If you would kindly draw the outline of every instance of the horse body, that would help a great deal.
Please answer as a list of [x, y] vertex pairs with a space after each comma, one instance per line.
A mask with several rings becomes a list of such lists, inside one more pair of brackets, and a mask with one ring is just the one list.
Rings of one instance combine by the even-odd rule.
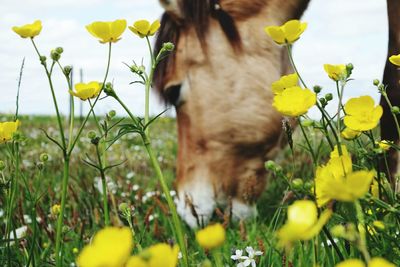
[[233, 215], [240, 219], [253, 216], [256, 212], [254, 203], [263, 191], [266, 183], [265, 161], [272, 158], [282, 145], [282, 117], [272, 106], [273, 93], [268, 87], [283, 75], [291, 71], [285, 51], [266, 36], [262, 27], [269, 25], [280, 25], [288, 20], [299, 18], [308, 5], [309, 0], [219, 0], [159, 0], [166, 9], [162, 22], [162, 28], [157, 41], [159, 47], [164, 41], [172, 41], [176, 43], [176, 52], [163, 65], [156, 75], [155, 84], [160, 93], [176, 106], [178, 131], [177, 188], [179, 200], [177, 204], [178, 212], [192, 228], [208, 221], [217, 205], [231, 205]]

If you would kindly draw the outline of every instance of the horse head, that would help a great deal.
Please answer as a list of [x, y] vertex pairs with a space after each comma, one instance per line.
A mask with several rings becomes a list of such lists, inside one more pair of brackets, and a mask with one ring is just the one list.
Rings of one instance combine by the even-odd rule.
[[163, 98], [176, 107], [178, 130], [177, 186], [179, 199], [177, 206], [178, 212], [192, 228], [208, 221], [217, 205], [231, 206], [233, 217], [242, 219], [256, 214], [255, 202], [265, 188], [266, 182], [265, 160], [270, 159], [281, 146], [282, 136], [281, 115], [271, 107], [273, 95], [270, 89], [271, 83], [290, 70], [284, 51], [265, 36], [263, 28], [268, 25], [278, 25], [289, 19], [299, 17], [297, 4], [301, 3], [305, 6], [308, 1], [291, 0], [282, 2], [274, 0], [160, 0], [166, 11], [163, 16], [155, 50], [158, 51], [164, 42], [173, 42], [176, 46], [175, 52], [160, 64], [155, 75], [153, 84]]

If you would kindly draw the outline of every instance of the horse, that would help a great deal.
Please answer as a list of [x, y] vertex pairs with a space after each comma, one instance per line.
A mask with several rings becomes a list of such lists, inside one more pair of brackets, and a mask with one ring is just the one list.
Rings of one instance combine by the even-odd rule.
[[[177, 211], [190, 227], [197, 227], [208, 222], [217, 206], [229, 206], [233, 217], [237, 219], [243, 219], [257, 215], [255, 203], [265, 188], [267, 182], [264, 162], [274, 157], [286, 143], [282, 123], [283, 118], [272, 106], [273, 92], [265, 89], [282, 76], [292, 71], [286, 51], [276, 45], [264, 34], [263, 27], [270, 25], [280, 25], [291, 19], [300, 19], [310, 0], [159, 0], [165, 10], [161, 20], [161, 27], [155, 43], [155, 52], [160, 50], [164, 42], [173, 42], [176, 46], [175, 52], [160, 63], [154, 76], [153, 86], [165, 101], [175, 106], [176, 110], [178, 133], [178, 144], [176, 188], [178, 193]], [[390, 29], [389, 36], [389, 55], [399, 53], [400, 41], [400, 22], [397, 17], [400, 12], [400, 3], [396, 0], [387, 0]], [[388, 96], [394, 100], [394, 105], [398, 105], [400, 98], [398, 88], [399, 73], [393, 65], [387, 63], [383, 82], [389, 85]], [[382, 133], [383, 139], [398, 141], [389, 108], [385, 101], [380, 101], [385, 111], [382, 120], [382, 130], [391, 129]], [[391, 158], [396, 159], [397, 153], [391, 153]], [[395, 165], [391, 164], [391, 170], [395, 170]]]

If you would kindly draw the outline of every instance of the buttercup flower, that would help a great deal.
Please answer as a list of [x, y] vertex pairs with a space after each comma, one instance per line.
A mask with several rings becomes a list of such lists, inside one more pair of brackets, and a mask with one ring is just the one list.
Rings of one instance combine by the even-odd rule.
[[391, 146], [391, 143], [389, 141], [385, 140], [382, 140], [377, 143], [379, 147], [380, 148], [385, 151], [389, 150]]
[[361, 132], [359, 131], [355, 131], [349, 128], [345, 128], [341, 133], [341, 136], [347, 140], [351, 140], [356, 138], [360, 136], [361, 134]]
[[159, 28], [160, 27], [160, 23], [159, 20], [155, 20], [151, 25], [150, 22], [146, 20], [139, 20], [135, 22], [134, 23], [132, 26], [128, 26], [131, 31], [135, 34], [142, 38], [146, 37], [147, 36], [153, 36]]
[[224, 227], [221, 224], [217, 223], [219, 224], [210, 225], [203, 229], [198, 231], [196, 234], [196, 239], [200, 246], [206, 249], [212, 249], [216, 248], [220, 246], [224, 243], [225, 239], [225, 235], [226, 235]]
[[337, 81], [343, 80], [346, 79], [347, 73], [346, 66], [342, 64], [337, 65], [325, 64], [324, 65], [324, 69], [325, 71], [332, 80]]
[[307, 23], [303, 23], [298, 20], [290, 20], [283, 25], [281, 26], [269, 26], [264, 29], [267, 34], [268, 35], [273, 39], [275, 43], [280, 44], [291, 44], [298, 40], [307, 27]]
[[274, 94], [278, 94], [282, 93], [285, 89], [296, 86], [298, 85], [298, 81], [299, 79], [297, 74], [295, 73], [287, 75], [281, 77], [279, 80], [272, 83], [271, 87]]
[[179, 250], [178, 246], [171, 247], [170, 245], [161, 243], [150, 247], [145, 250], [139, 255], [134, 256], [130, 257], [125, 267], [176, 267], [178, 260], [178, 256]]
[[27, 24], [19, 27], [18, 26], [14, 26], [12, 29], [12, 30], [23, 38], [33, 38], [38, 35], [39, 35], [42, 29], [42, 24], [40, 20], [36, 20], [35, 22], [31, 24]]
[[331, 200], [334, 199], [341, 201], [350, 202], [354, 201], [364, 196], [368, 191], [375, 173], [374, 171], [366, 171], [364, 170], [352, 172], [352, 163], [351, 158], [344, 146], [342, 146], [342, 156], [338, 155], [337, 147], [331, 154], [331, 158], [325, 166], [321, 166], [317, 168], [315, 182], [317, 203], [320, 208]]
[[396, 55], [391, 55], [393, 56], [389, 57], [389, 61], [393, 64], [397, 66], [400, 66], [400, 54]]
[[86, 26], [86, 28], [90, 34], [99, 39], [100, 43], [110, 43], [110, 42], [114, 43], [120, 40], [120, 36], [122, 35], [126, 28], [127, 24], [126, 20], [116, 20], [112, 22], [107, 22], [97, 21], [90, 24]]
[[336, 267], [395, 267], [395, 265], [382, 258], [376, 257], [374, 258], [373, 258], [369, 261], [368, 265], [365, 265], [361, 260], [355, 259], [350, 259], [342, 262], [336, 265]]
[[0, 122], [0, 144], [3, 143], [4, 143], [12, 139], [14, 134], [17, 130], [19, 125], [20, 125], [20, 121], [18, 120], [14, 122]]
[[86, 84], [84, 83], [79, 83], [75, 84], [75, 92], [71, 90], [69, 90], [69, 93], [74, 96], [78, 97], [82, 100], [86, 100], [90, 98], [94, 98], [97, 97], [100, 92], [101, 88], [101, 84], [100, 83], [96, 81], [93, 81]]
[[84, 247], [77, 259], [77, 263], [79, 267], [99, 267], [103, 266], [112, 267], [120, 267], [125, 265], [130, 255], [133, 246], [132, 233], [128, 227], [121, 228], [115, 227], [107, 227], [98, 232], [95, 236], [91, 244]]
[[59, 216], [57, 215], [59, 214], [61, 210], [61, 206], [58, 204], [56, 204], [52, 206], [50, 210], [51, 215], [55, 216]]
[[349, 128], [356, 131], [366, 131], [370, 130], [374, 128], [378, 125], [380, 119], [383, 113], [383, 108], [379, 105], [375, 106], [374, 100], [369, 96], [363, 96], [356, 98], [352, 98], [345, 104], [344, 109], [346, 114], [344, 118], [344, 124]]
[[282, 114], [286, 116], [294, 117], [302, 115], [306, 113], [316, 102], [316, 94], [307, 88], [303, 89], [298, 86], [294, 86], [286, 89], [282, 91], [283, 92], [274, 96], [273, 104], [272, 104], [275, 109]]
[[291, 242], [299, 240], [310, 240], [319, 233], [322, 228], [327, 222], [332, 214], [332, 210], [324, 210], [318, 219], [318, 213], [316, 205], [312, 201], [308, 200], [298, 200], [288, 207], [288, 217], [287, 221], [283, 227], [277, 231], [277, 235], [279, 239], [278, 246], [285, 246], [290, 245]]

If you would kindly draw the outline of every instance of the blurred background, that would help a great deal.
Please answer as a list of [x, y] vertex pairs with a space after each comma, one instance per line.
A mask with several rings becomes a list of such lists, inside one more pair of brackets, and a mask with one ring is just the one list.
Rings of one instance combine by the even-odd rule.
[[[83, 69], [83, 81], [102, 80], [106, 65], [107, 46], [99, 43], [85, 30], [85, 25], [97, 20], [111, 20], [123, 18], [130, 24], [139, 19], [153, 20], [159, 18], [163, 11], [157, 0], [65, 0], [61, 1], [47, 0], [2, 0], [0, 12], [0, 113], [15, 113], [15, 98], [21, 62], [25, 56], [25, 65], [22, 81], [20, 101], [20, 114], [55, 114], [45, 75], [29, 40], [22, 39], [11, 30], [12, 26], [30, 23], [37, 19], [42, 20], [43, 28], [42, 33], [35, 39], [42, 54], [48, 55], [51, 49], [61, 46], [64, 50], [61, 61], [63, 65], [74, 65], [74, 82], [80, 81], [79, 69]], [[378, 100], [379, 96], [371, 81], [376, 78], [381, 79], [386, 58], [387, 48], [387, 30], [386, 1], [368, 0], [313, 0], [302, 19], [308, 22], [308, 28], [295, 47], [294, 58], [304, 78], [309, 85], [321, 85], [324, 89], [323, 93], [335, 92], [334, 85], [325, 74], [323, 68], [323, 63], [338, 64], [352, 63], [355, 67], [353, 73], [354, 80], [346, 87], [344, 102], [350, 97], [369, 94]], [[113, 81], [118, 93], [137, 115], [142, 115], [144, 108], [144, 88], [128, 84], [135, 78], [123, 63], [131, 64], [133, 60], [148, 64], [148, 53], [145, 41], [126, 31], [122, 40], [114, 45], [109, 81]], [[59, 107], [64, 114], [68, 113], [68, 99], [67, 88], [61, 73], [57, 73], [55, 80], [56, 92], [59, 98]], [[114, 101], [105, 99], [97, 108], [98, 115], [113, 109], [123, 112]], [[151, 114], [156, 115], [166, 107], [153, 97], [151, 103]], [[166, 115], [175, 116], [172, 107]], [[309, 114], [315, 118], [317, 113], [313, 109]], [[328, 107], [336, 110], [336, 105], [332, 102]]]

